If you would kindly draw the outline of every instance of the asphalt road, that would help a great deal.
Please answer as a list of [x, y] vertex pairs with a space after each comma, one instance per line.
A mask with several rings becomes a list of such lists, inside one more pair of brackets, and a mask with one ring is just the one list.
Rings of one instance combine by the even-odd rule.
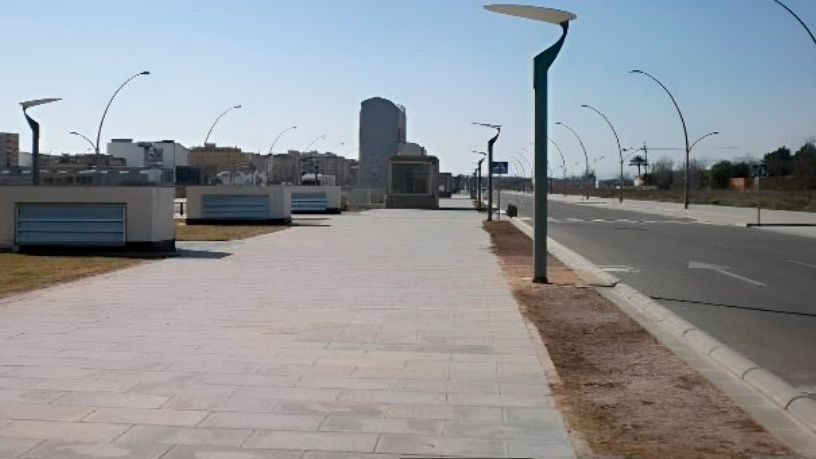
[[[815, 239], [731, 226], [721, 226], [627, 210], [612, 209], [587, 203], [578, 204], [549, 201], [549, 235], [639, 291], [657, 300], [677, 314], [781, 377], [795, 387], [816, 397], [816, 243]], [[516, 203], [522, 217], [533, 215], [532, 198], [502, 193], [503, 208], [510, 202]]]

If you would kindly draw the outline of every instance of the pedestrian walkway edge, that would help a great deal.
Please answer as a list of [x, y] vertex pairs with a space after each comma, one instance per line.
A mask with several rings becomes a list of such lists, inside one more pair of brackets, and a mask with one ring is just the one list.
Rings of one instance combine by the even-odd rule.
[[[675, 314], [661, 304], [603, 271], [588, 260], [572, 250], [548, 237], [548, 251], [580, 276], [584, 281], [593, 286], [603, 295], [615, 303], [654, 335], [665, 334], [667, 338], [681, 338], [693, 348], [706, 356], [708, 360], [744, 381], [756, 390], [776, 406], [789, 413], [807, 428], [812, 433], [816, 434], [816, 402], [797, 390], [777, 376], [753, 362], [690, 323]], [[517, 218], [512, 218], [511, 222], [532, 240], [533, 236], [532, 227]], [[598, 285], [599, 278], [608, 285]]]

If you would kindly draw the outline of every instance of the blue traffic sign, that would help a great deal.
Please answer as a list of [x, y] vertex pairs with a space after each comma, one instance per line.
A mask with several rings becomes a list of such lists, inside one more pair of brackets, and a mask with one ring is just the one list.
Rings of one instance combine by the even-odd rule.
[[509, 163], [507, 162], [499, 162], [496, 161], [492, 162], [492, 172], [493, 174], [504, 175], [508, 174], [509, 168]]

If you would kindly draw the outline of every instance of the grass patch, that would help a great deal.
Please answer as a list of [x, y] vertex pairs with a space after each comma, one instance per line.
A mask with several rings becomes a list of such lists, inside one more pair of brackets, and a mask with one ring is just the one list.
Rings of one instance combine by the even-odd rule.
[[43, 256], [6, 253], [0, 253], [0, 298], [46, 287], [112, 271], [132, 266], [141, 262], [142, 260], [125, 258], [107, 257], [65, 256]]
[[281, 231], [288, 228], [289, 226], [261, 225], [187, 225], [183, 222], [176, 220], [175, 225], [176, 241], [227, 241], [244, 239], [275, 232]]

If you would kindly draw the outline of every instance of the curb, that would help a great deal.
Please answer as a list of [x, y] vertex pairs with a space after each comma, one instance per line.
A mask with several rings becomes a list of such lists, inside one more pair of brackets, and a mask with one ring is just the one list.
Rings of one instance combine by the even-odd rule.
[[[775, 375], [730, 348], [710, 335], [681, 318], [657, 302], [598, 268], [586, 259], [560, 243], [548, 238], [548, 251], [575, 272], [589, 284], [598, 287], [611, 288], [613, 292], [625, 300], [623, 305], [635, 311], [653, 323], [657, 328], [675, 338], [681, 338], [698, 351], [704, 354], [718, 366], [723, 368], [747, 383], [759, 392], [770, 402], [789, 413], [808, 428], [811, 432], [816, 433], [816, 401], [803, 394]], [[511, 218], [512, 223], [532, 239], [532, 227], [516, 218]]]

